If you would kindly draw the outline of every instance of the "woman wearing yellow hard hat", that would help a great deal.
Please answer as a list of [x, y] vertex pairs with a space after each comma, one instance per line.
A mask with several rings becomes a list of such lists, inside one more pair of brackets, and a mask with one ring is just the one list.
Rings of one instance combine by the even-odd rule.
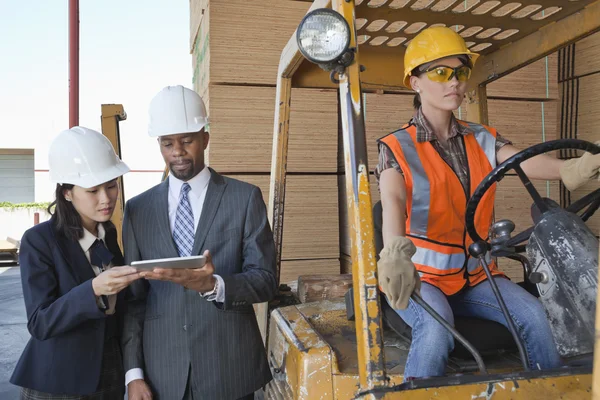
[[[405, 379], [443, 375], [455, 341], [450, 333], [409, 297], [413, 291], [419, 291], [424, 300], [451, 324], [455, 315], [492, 320], [507, 326], [505, 319], [479, 261], [468, 256], [468, 247], [472, 243], [465, 229], [466, 203], [477, 186], [494, 167], [519, 151], [493, 128], [456, 119], [453, 113], [462, 103], [471, 71], [479, 55], [471, 52], [460, 35], [447, 27], [432, 27], [424, 30], [411, 41], [405, 52], [404, 84], [415, 91], [415, 113], [408, 125], [378, 140], [379, 160], [375, 173], [379, 183], [383, 213], [383, 247], [378, 264], [380, 286], [388, 302], [412, 329], [412, 341], [405, 369]], [[543, 307], [537, 298], [505, 277], [490, 259], [490, 269], [512, 316], [525, 349], [529, 366], [533, 369], [557, 368], [561, 363]], [[522, 164], [522, 168], [528, 176], [535, 179], [562, 179], [571, 190], [597, 174], [600, 162], [573, 160], [568, 163], [542, 154]], [[478, 232], [488, 232], [493, 219], [494, 194], [491, 189], [480, 203], [475, 223]]]

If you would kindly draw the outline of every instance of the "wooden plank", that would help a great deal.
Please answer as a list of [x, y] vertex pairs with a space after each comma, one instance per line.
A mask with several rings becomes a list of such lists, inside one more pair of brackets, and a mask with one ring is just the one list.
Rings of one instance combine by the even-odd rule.
[[9, 253], [16, 254], [18, 250], [18, 247], [14, 244], [6, 240], [0, 240], [0, 253]]
[[558, 99], [558, 54], [554, 53], [550, 55], [507, 75], [491, 83], [487, 87], [487, 93], [488, 97], [500, 97], [530, 99], [542, 99], [547, 98], [554, 99]]
[[211, 54], [210, 77], [210, 83], [234, 83], [275, 85], [279, 63], [282, 51], [303, 17], [310, 7], [310, 3], [291, 1], [269, 0], [249, 2], [244, 0], [210, 0], [211, 21], [210, 26], [210, 50]]
[[337, 134], [338, 130], [337, 101], [337, 92], [330, 90], [302, 89], [292, 89], [291, 101], [293, 105], [290, 111], [290, 122], [288, 168], [288, 172], [337, 172], [337, 165], [336, 156], [338, 152], [338, 145]]
[[536, 102], [528, 101], [488, 99], [489, 111], [489, 122], [492, 127], [496, 128], [501, 135], [512, 141], [515, 146], [521, 149], [543, 142], [544, 137], [546, 141], [557, 139], [557, 130], [558, 102], [554, 101], [544, 102]]
[[600, 31], [575, 43], [575, 76], [580, 76], [600, 71]]
[[[320, 258], [329, 259], [339, 259], [339, 222], [337, 192], [337, 177], [333, 175], [292, 175], [287, 177], [282, 254], [282, 260], [307, 260]], [[260, 188], [266, 203], [268, 199], [270, 177], [266, 175], [228, 175], [231, 177], [254, 184]]]
[[597, 93], [600, 93], [600, 75], [592, 75], [586, 77], [580, 78], [578, 83], [579, 87], [579, 97], [576, 105], [577, 109], [577, 117], [576, 138], [593, 142], [600, 140], [600, 98]]
[[367, 139], [367, 145], [369, 168], [372, 172], [376, 166], [378, 161], [377, 140], [382, 137], [401, 128], [404, 125], [412, 118], [414, 111], [412, 104], [414, 95], [368, 93], [364, 96], [365, 118], [365, 123]]
[[208, 98], [207, 94], [208, 90], [210, 73], [210, 37], [209, 33], [210, 27], [210, 2], [206, 0], [191, 0], [199, 4], [195, 7], [202, 12], [201, 18], [196, 21], [191, 20], [191, 24], [198, 24], [197, 28], [190, 28], [198, 30], [193, 37], [191, 44], [192, 50], [192, 81], [194, 89], [203, 99], [208, 110]]
[[298, 295], [300, 302], [305, 303], [317, 301], [326, 300], [344, 297], [346, 293], [352, 286], [352, 274], [336, 274], [334, 275], [303, 275], [298, 278]]
[[190, 40], [189, 44], [190, 48], [190, 53], [193, 51], [199, 28], [205, 11], [208, 6], [209, 0], [189, 0], [190, 6]]
[[481, 57], [474, 70], [469, 84], [471, 88], [477, 85], [489, 83], [550, 54], [565, 46], [600, 30], [600, 1], [596, 1], [580, 11], [558, 21], [544, 26], [538, 30], [512, 43]]
[[34, 149], [30, 149], [10, 148], [0, 148], [0, 155], [18, 155], [20, 156], [25, 155], [29, 155], [33, 156], [34, 154]]
[[[211, 135], [208, 152], [208, 161], [211, 167], [223, 173], [254, 172], [270, 173], [272, 160], [273, 122], [276, 88], [266, 87], [211, 85], [209, 89], [209, 113], [211, 121], [210, 131]], [[294, 105], [291, 109], [287, 172], [303, 173], [320, 172], [337, 173], [337, 100], [336, 93], [330, 90], [292, 89], [292, 101]]]
[[320, 274], [331, 275], [340, 273], [340, 263], [339, 258], [330, 258], [332, 259], [300, 260], [287, 260], [282, 261], [281, 268], [280, 282], [283, 283], [290, 284], [290, 286], [296, 286], [295, 283], [301, 275], [311, 275]]

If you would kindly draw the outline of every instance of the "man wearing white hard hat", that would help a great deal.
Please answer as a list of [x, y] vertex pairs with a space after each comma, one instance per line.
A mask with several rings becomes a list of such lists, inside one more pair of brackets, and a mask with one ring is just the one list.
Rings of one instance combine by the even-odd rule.
[[22, 387], [20, 399], [122, 399], [125, 391], [120, 342], [122, 319], [125, 302], [123, 289], [141, 276], [134, 267], [125, 266], [117, 241], [117, 232], [110, 220], [116, 205], [119, 189], [116, 179], [130, 170], [117, 156], [109, 140], [100, 133], [83, 127], [74, 127], [59, 134], [51, 144], [49, 155], [50, 178], [56, 185], [55, 200], [48, 209], [53, 218], [26, 231], [22, 239], [19, 258], [24, 298], [31, 337], [11, 377], [11, 383]]
[[181, 86], [165, 87], [152, 99], [149, 109], [149, 135], [156, 138], [170, 175], [164, 182], [128, 201], [125, 211], [123, 231], [125, 262], [205, 255], [206, 266], [196, 269], [159, 269], [140, 273], [147, 279], [138, 281], [131, 289], [135, 296], [128, 304], [123, 333], [123, 351], [129, 399], [251, 399], [255, 391], [266, 384], [271, 378], [265, 351], [252, 304], [269, 301], [276, 291], [275, 246], [261, 192], [256, 186], [223, 176], [204, 165], [204, 153], [209, 141], [207, 112], [201, 97], [191, 90]]

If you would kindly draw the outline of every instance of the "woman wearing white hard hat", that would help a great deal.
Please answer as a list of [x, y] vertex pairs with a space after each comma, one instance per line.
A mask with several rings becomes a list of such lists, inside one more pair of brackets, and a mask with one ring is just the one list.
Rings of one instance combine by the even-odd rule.
[[56, 199], [48, 209], [53, 214], [51, 219], [26, 231], [21, 241], [20, 265], [24, 298], [31, 337], [11, 377], [11, 383], [22, 387], [20, 399], [122, 399], [124, 395], [124, 374], [119, 340], [124, 289], [140, 276], [134, 268], [123, 265], [123, 257], [118, 246], [116, 229], [110, 221], [117, 201], [119, 190], [117, 178], [129, 171], [127, 165], [120, 160], [108, 139], [98, 132], [82, 127], [75, 127], [60, 133], [51, 145], [49, 156], [50, 177], [56, 184]]

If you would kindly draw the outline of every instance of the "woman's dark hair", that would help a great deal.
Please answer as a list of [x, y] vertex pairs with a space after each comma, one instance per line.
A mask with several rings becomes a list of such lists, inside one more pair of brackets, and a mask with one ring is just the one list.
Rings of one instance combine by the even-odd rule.
[[[411, 76], [415, 76], [418, 77], [426, 71], [431, 65], [435, 61], [420, 65], [411, 71]], [[457, 57], [463, 65], [469, 66], [470, 68], [474, 67], [469, 57], [465, 55], [458, 55]], [[422, 105], [419, 93], [415, 93], [413, 100], [413, 106], [415, 110], [419, 109]]]
[[[49, 206], [47, 210], [52, 215], [57, 231], [71, 240], [77, 241], [83, 237], [83, 227], [81, 217], [71, 202], [66, 200], [64, 193], [67, 190], [73, 189], [74, 185], [70, 184], [57, 184], [55, 192], [55, 199]], [[111, 221], [107, 221], [102, 223], [106, 234], [116, 232], [116, 228]]]
[[83, 228], [81, 218], [71, 202], [67, 201], [64, 194], [65, 191], [71, 189], [75, 186], [71, 184], [57, 184], [55, 192], [55, 199], [48, 208], [48, 212], [53, 216], [58, 232], [72, 240], [77, 241], [83, 237]]

